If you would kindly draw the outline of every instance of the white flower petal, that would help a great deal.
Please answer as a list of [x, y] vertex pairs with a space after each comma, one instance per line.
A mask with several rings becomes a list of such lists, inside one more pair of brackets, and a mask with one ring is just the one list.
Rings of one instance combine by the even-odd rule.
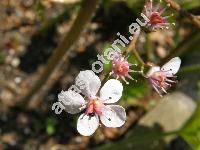
[[162, 72], [163, 71], [167, 71], [172, 75], [176, 74], [178, 71], [180, 67], [181, 63], [181, 59], [178, 57], [174, 57], [176, 58], [173, 58], [168, 62], [161, 67]]
[[95, 74], [92, 70], [87, 70], [85, 71], [81, 71], [78, 75], [75, 80], [76, 85], [79, 87], [83, 95], [84, 94], [86, 96], [95, 96], [99, 89], [101, 85], [101, 82], [98, 76], [96, 75]]
[[160, 71], [160, 67], [158, 66], [153, 66], [155, 67], [150, 67], [152, 68], [148, 71], [147, 76], [148, 77], [149, 77], [154, 73], [158, 71]]
[[118, 101], [121, 97], [122, 95], [123, 87], [121, 82], [115, 79], [111, 79], [107, 81], [101, 89], [100, 92], [100, 97], [103, 101], [103, 103], [114, 103]]
[[107, 127], [120, 127], [125, 123], [126, 117], [126, 113], [124, 108], [118, 105], [109, 105], [105, 106], [102, 110], [102, 115], [100, 117], [101, 122]]
[[65, 108], [66, 111], [71, 114], [75, 114], [80, 112], [82, 110], [80, 109], [85, 103], [85, 101], [83, 97], [79, 94], [73, 91], [69, 90], [70, 91], [61, 91], [61, 92], [58, 96], [58, 101], [62, 102], [64, 104]]
[[93, 134], [95, 132], [99, 125], [99, 120], [98, 116], [94, 115], [96, 116], [89, 116], [85, 114], [82, 114], [78, 119], [77, 125], [77, 129], [80, 134], [85, 136], [89, 136]]

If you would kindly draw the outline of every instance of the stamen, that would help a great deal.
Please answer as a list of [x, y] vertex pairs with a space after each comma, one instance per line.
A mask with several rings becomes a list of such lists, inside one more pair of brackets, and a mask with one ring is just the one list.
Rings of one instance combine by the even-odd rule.
[[150, 0], [150, 13], [152, 13], [152, 9], [153, 5], [152, 7], [153, 3], [152, 0]]
[[167, 22], [163, 23], [159, 23], [158, 25], [163, 27], [168, 26], [171, 24], [169, 23], [165, 23]]
[[160, 4], [157, 4], [157, 5], [153, 11], [158, 11], [160, 7]]
[[146, 4], [145, 7], [144, 5], [146, 15], [148, 16], [148, 12]]
[[[130, 55], [129, 55], [127, 56], [123, 59], [123, 60], [127, 61]], [[123, 58], [123, 57], [122, 56], [122, 58]]]
[[171, 79], [166, 79], [166, 81], [171, 83], [175, 83], [177, 81], [169, 80]]
[[127, 82], [124, 76], [121, 76], [122, 80], [127, 84], [129, 84], [128, 80]]
[[140, 73], [140, 71], [137, 71], [129, 69], [129, 72], [134, 73]]
[[165, 19], [166, 19], [170, 18], [174, 16], [174, 14], [171, 14], [171, 15], [163, 17]]
[[166, 85], [171, 87], [171, 84], [170, 84], [166, 82], [165, 83]]
[[116, 78], [118, 81], [119, 77], [118, 74]]
[[133, 78], [128, 74], [127, 77], [132, 80], [136, 82], [137, 82], [137, 80]]
[[162, 15], [166, 10], [166, 8], [164, 8], [158, 12], [160, 13], [158, 14]]
[[86, 104], [83, 104], [79, 109], [79, 110], [83, 110], [86, 106]]
[[148, 79], [149, 77], [148, 76], [143, 73], [145, 72], [141, 72], [141, 75], [146, 78]]
[[173, 23], [171, 24], [174, 26], [177, 24]]
[[110, 76], [115, 73], [112, 71], [109, 73], [109, 77]]
[[129, 66], [138, 66], [138, 64], [136, 64], [128, 63]]
[[156, 86], [152, 85], [153, 87], [160, 96], [163, 97], [163, 96], [160, 92]]
[[162, 91], [167, 94], [167, 92], [164, 87], [161, 87]]

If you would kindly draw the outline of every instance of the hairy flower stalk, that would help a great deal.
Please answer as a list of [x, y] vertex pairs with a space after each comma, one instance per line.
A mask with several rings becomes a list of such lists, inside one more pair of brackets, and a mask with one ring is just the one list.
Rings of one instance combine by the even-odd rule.
[[[172, 15], [173, 17], [173, 14], [169, 16], [165, 16], [163, 15], [166, 9], [167, 8], [161, 8], [160, 4], [156, 5], [158, 6], [153, 6], [153, 4], [152, 0], [149, 0], [144, 7], [144, 13], [149, 20], [150, 20], [147, 25], [148, 26], [150, 30], [163, 29], [168, 29], [171, 24], [171, 23], [168, 22], [167, 18], [171, 17]], [[175, 24], [173, 23], [172, 23], [173, 25]]]
[[167, 89], [171, 87], [172, 84], [177, 82], [175, 74], [177, 73], [180, 67], [181, 61], [179, 57], [174, 57], [176, 58], [173, 58], [168, 62], [160, 68], [159, 66], [153, 66], [149, 71], [147, 74], [147, 78], [148, 78], [150, 83], [152, 86], [157, 92], [161, 97], [162, 95], [162, 93], [167, 93]]
[[78, 93], [74, 91], [70, 90], [66, 91], [62, 91], [58, 96], [59, 101], [65, 104], [65, 109], [68, 113], [73, 114], [80, 113], [78, 112], [83, 112], [78, 119], [77, 125], [77, 129], [79, 133], [85, 136], [89, 136], [93, 134], [98, 127], [100, 125], [99, 120], [107, 127], [120, 127], [125, 123], [126, 117], [126, 113], [124, 108], [118, 105], [113, 105], [113, 103], [117, 102], [121, 97], [122, 95], [123, 87], [119, 80], [112, 79], [108, 80], [101, 89], [98, 97], [97, 93], [101, 85], [101, 83], [99, 77], [95, 75], [93, 71], [89, 70], [85, 70], [87, 71], [81, 71], [75, 80], [76, 80], [76, 86], [80, 86], [81, 92], [86, 97], [85, 99]]

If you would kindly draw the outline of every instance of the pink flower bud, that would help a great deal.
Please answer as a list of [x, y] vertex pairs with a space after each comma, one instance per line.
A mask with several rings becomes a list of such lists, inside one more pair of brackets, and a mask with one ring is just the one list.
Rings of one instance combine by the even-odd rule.
[[[159, 4], [158, 5], [154, 7], [153, 4], [152, 0], [149, 0], [145, 6], [144, 5], [145, 11], [144, 13], [146, 16], [150, 21], [148, 22], [148, 26], [150, 29], [151, 30], [162, 29], [166, 28], [167, 29], [169, 28], [170, 24], [167, 20], [170, 16], [164, 16], [163, 14], [166, 8], [161, 8]], [[173, 15], [174, 14], [170, 15], [173, 16]], [[172, 24], [174, 24], [173, 22]]]
[[[126, 57], [125, 59], [121, 54], [118, 54], [118, 58], [117, 56], [114, 60], [113, 58], [112, 65], [112, 70], [110, 74], [114, 76], [113, 77], [117, 78], [117, 79], [121, 78], [123, 80], [128, 84], [129, 84], [126, 80], [125, 78], [127, 77], [132, 80], [134, 80], [130, 75], [129, 73], [132, 72], [136, 72], [138, 71], [134, 71], [130, 69], [130, 65], [131, 67], [133, 64], [129, 63]], [[134, 66], [135, 65], [136, 65], [135, 63]]]

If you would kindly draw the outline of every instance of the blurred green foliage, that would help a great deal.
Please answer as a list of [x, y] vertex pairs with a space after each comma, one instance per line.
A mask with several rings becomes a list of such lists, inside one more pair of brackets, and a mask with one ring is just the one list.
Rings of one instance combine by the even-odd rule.
[[117, 142], [111, 143], [109, 143], [98, 148], [95, 149], [100, 150], [109, 150], [111, 149], [120, 150], [124, 149], [129, 150], [163, 150], [164, 148], [165, 142], [162, 138], [168, 135], [172, 135], [175, 132], [165, 133], [160, 129], [159, 125], [155, 125], [153, 128], [144, 127], [142, 126], [138, 126], [131, 130], [129, 132], [126, 137], [125, 137]]
[[[143, 96], [148, 94], [148, 85], [145, 79], [138, 74], [140, 73], [131, 73], [131, 75], [134, 79], [138, 79], [136, 81], [128, 79], [130, 83], [128, 85], [124, 86], [124, 90], [123, 99], [128, 100], [129, 103], [133, 102], [134, 98], [135, 100], [142, 97], [143, 97]], [[128, 60], [130, 63], [134, 64], [138, 64], [138, 63], [133, 55], [129, 55]], [[131, 69], [135, 71], [140, 71], [140, 68], [136, 66], [131, 66]]]
[[34, 8], [35, 12], [40, 19], [43, 19], [45, 11], [45, 8], [40, 1], [37, 1], [34, 6]]
[[182, 129], [180, 132], [180, 136], [182, 136], [194, 150], [200, 150], [200, 103], [199, 101], [198, 106], [194, 114], [191, 118]]
[[5, 58], [5, 54], [1, 51], [0, 52], [0, 64], [4, 63]]
[[55, 132], [56, 121], [55, 118], [51, 117], [49, 118], [47, 118], [46, 123], [46, 132], [50, 135], [54, 134]]
[[176, 1], [178, 3], [184, 8], [188, 10], [196, 7], [200, 7], [200, 1], [198, 0], [186, 0], [182, 1], [178, 0], [173, 0]]

